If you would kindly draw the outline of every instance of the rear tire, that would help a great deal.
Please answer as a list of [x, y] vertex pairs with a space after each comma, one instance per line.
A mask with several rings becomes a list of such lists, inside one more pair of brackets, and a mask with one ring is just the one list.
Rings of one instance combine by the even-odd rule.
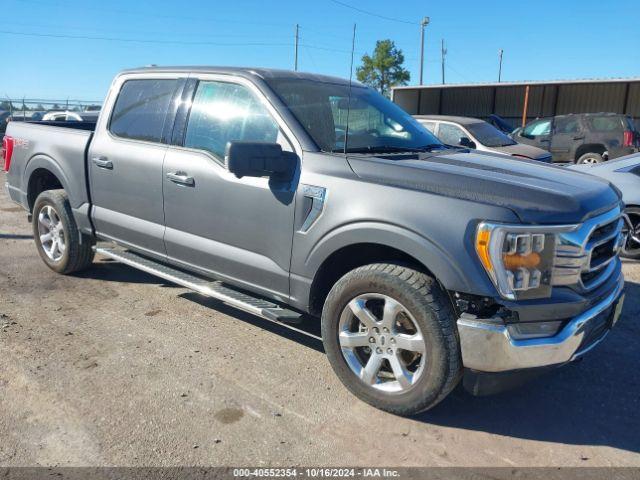
[[83, 270], [91, 265], [94, 257], [93, 245], [94, 241], [90, 236], [80, 233], [72, 213], [67, 194], [63, 189], [43, 191], [37, 198], [34, 205], [32, 220], [34, 238], [38, 252], [45, 264], [57, 273], [68, 274]]
[[589, 152], [579, 157], [576, 163], [579, 164], [595, 164], [602, 163], [605, 161], [603, 156], [598, 153]]
[[344, 385], [359, 398], [377, 408], [399, 415], [412, 415], [433, 407], [448, 395], [459, 382], [462, 371], [460, 348], [454, 314], [448, 298], [432, 277], [411, 268], [395, 264], [372, 264], [355, 269], [343, 276], [332, 288], [325, 302], [322, 317], [322, 337], [329, 362]]

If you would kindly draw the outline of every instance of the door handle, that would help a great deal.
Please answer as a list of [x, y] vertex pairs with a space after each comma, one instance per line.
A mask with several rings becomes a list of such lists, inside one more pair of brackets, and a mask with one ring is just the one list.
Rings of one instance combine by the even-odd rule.
[[189, 176], [184, 172], [170, 172], [165, 175], [169, 180], [175, 183], [190, 186], [194, 186], [195, 182], [194, 178]]
[[575, 136], [574, 135], [573, 140], [581, 140], [585, 139], [585, 138], [584, 134], [583, 136]]
[[92, 162], [97, 166], [101, 168], [108, 169], [113, 169], [113, 163], [105, 157], [103, 156], [97, 156], [99, 157], [94, 157], [92, 158]]

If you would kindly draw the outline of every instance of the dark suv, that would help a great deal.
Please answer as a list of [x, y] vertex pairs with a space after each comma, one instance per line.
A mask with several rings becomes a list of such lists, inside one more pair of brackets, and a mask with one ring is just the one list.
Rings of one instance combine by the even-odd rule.
[[631, 117], [625, 115], [609, 113], [595, 113], [591, 114], [570, 114], [547, 118], [538, 119], [515, 131], [512, 136], [517, 142], [530, 144], [551, 151], [553, 162], [598, 163], [611, 159], [637, 152], [640, 146], [640, 134], [637, 130]]

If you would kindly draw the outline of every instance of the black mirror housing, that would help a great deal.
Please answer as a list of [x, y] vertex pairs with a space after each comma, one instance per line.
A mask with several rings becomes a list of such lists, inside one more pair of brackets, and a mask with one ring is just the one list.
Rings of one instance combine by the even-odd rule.
[[225, 156], [225, 162], [228, 170], [239, 178], [246, 176], [255, 177], [275, 176], [285, 178], [290, 178], [294, 171], [297, 163], [297, 156], [290, 152], [284, 152], [279, 144], [275, 143], [257, 142], [229, 142], [226, 147]]
[[459, 140], [458, 144], [467, 148], [475, 149], [476, 148], [476, 144], [467, 137], [463, 135]]

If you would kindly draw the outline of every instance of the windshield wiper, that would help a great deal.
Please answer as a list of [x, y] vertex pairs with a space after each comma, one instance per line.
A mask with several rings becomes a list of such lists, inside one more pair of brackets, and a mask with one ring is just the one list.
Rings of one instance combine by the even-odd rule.
[[[424, 152], [428, 152], [437, 149], [445, 149], [450, 148], [443, 144], [430, 144], [425, 146], [411, 147], [387, 146], [384, 145], [380, 146], [371, 146], [347, 148], [347, 153], [403, 153]], [[337, 153], [344, 152], [343, 148], [337, 148], [331, 152]]]

